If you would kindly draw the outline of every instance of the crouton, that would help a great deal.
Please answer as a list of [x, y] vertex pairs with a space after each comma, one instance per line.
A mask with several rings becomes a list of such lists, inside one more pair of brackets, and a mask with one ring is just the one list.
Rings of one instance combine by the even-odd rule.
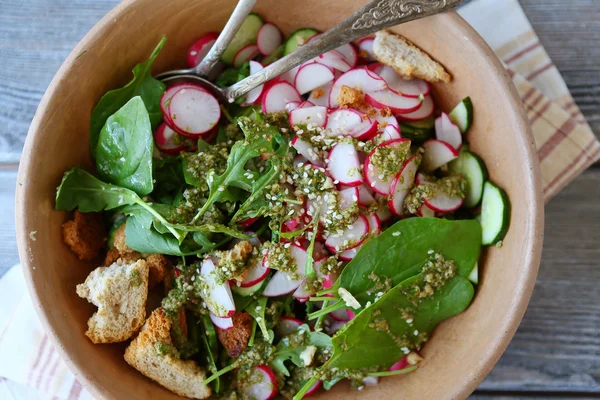
[[146, 376], [178, 395], [196, 399], [204, 399], [210, 397], [211, 393], [210, 387], [202, 384], [206, 377], [204, 370], [191, 360], [186, 361], [179, 359], [177, 351], [173, 345], [170, 334], [171, 324], [161, 307], [152, 312], [138, 336], [130, 344], [125, 351], [124, 358], [128, 364]]
[[86, 334], [93, 343], [112, 343], [125, 341], [131, 337], [142, 325], [146, 316], [145, 305], [148, 293], [148, 279], [149, 271], [146, 261], [141, 260], [128, 264], [120, 259], [108, 267], [99, 267], [90, 273], [83, 284], [77, 285], [76, 290], [79, 296], [86, 299], [98, 307], [98, 311], [88, 320], [88, 329]]
[[145, 259], [148, 265], [149, 269], [149, 280], [148, 285], [150, 290], [158, 284], [163, 281], [168, 271], [171, 266], [169, 259], [165, 256], [161, 254], [149, 254]]
[[134, 252], [134, 250], [129, 247], [126, 243], [126, 239], [125, 232], [126, 223], [123, 223], [114, 233], [113, 246], [119, 250], [122, 255], [128, 253]]
[[75, 210], [73, 220], [67, 222], [62, 225], [63, 235], [63, 240], [79, 258], [81, 260], [88, 261], [93, 259], [97, 256], [104, 245], [104, 240], [106, 236], [106, 230], [102, 221], [101, 213], [83, 213], [78, 210]]
[[248, 259], [252, 253], [254, 248], [249, 241], [241, 241], [235, 245], [233, 249], [226, 251], [218, 252], [218, 261], [217, 266], [220, 270], [227, 271], [228, 275], [228, 279], [234, 279], [240, 282], [244, 280], [247, 274], [247, 268], [246, 264]]
[[232, 317], [233, 327], [227, 330], [223, 330], [217, 327], [217, 335], [221, 343], [227, 351], [228, 355], [234, 358], [238, 358], [246, 348], [252, 331], [253, 319], [249, 313], [245, 312], [238, 312]]
[[351, 108], [361, 110], [371, 107], [365, 102], [364, 94], [361, 90], [344, 85], [343, 84], [337, 97], [337, 101], [342, 108]]
[[390, 66], [400, 75], [406, 78], [419, 78], [431, 82], [451, 82], [451, 75], [446, 71], [442, 65], [435, 61], [427, 54], [407, 39], [399, 35], [386, 31], [381, 31], [376, 34], [373, 46], [373, 53], [376, 59], [381, 63]]
[[120, 252], [115, 248], [111, 248], [106, 254], [103, 262], [102, 267], [107, 267], [111, 265], [117, 261], [120, 257]]

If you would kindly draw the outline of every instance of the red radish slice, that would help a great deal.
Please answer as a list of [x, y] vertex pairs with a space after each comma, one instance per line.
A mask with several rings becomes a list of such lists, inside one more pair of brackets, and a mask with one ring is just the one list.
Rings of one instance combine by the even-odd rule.
[[402, 358], [394, 364], [389, 368], [389, 371], [396, 371], [404, 369], [409, 366], [409, 364], [405, 355], [403, 358]]
[[196, 88], [200, 90], [205, 90], [205, 89], [197, 85], [189, 83], [181, 83], [168, 87], [161, 97], [160, 104], [161, 110], [166, 123], [173, 129], [173, 122], [170, 118], [169, 113], [169, 107], [172, 98], [176, 93], [182, 89], [187, 88]]
[[299, 155], [298, 155], [294, 158], [293, 163], [293, 165], [296, 166], [301, 166], [306, 164], [309, 163], [308, 159], [303, 156]]
[[365, 100], [374, 107], [381, 109], [389, 108], [392, 112], [397, 114], [402, 113], [410, 113], [418, 110], [422, 106], [422, 102], [418, 98], [406, 97], [389, 90], [365, 94]]
[[301, 285], [301, 280], [293, 279], [291, 275], [285, 272], [281, 271], [277, 271], [268, 282], [262, 295], [268, 297], [276, 297], [289, 294], [295, 291]]
[[320, 106], [329, 107], [329, 97], [331, 89], [333, 85], [333, 82], [329, 82], [324, 85], [320, 87], [313, 90], [309, 96], [308, 100], [315, 104], [315, 105]]
[[425, 204], [423, 204], [418, 211], [418, 215], [422, 217], [434, 218], [435, 216], [435, 211], [430, 208]]
[[[258, 103], [265, 89], [265, 85], [263, 84], [251, 90], [251, 91], [246, 94], [246, 99], [242, 106], [254, 105]], [[264, 68], [259, 62], [253, 61], [249, 61], [249, 68], [250, 76], [258, 72]]]
[[205, 134], [215, 127], [219, 120], [221, 115], [221, 110], [218, 102], [214, 96], [203, 89], [193, 88], [183, 88], [174, 94], [168, 106], [169, 116], [174, 125], [173, 129], [179, 133], [191, 137], [195, 137]]
[[354, 223], [344, 230], [341, 234], [337, 233], [330, 233], [325, 242], [326, 247], [333, 253], [339, 252], [360, 245], [363, 241], [369, 230], [369, 224], [367, 218], [361, 215]]
[[332, 312], [329, 314], [334, 320], [339, 321], [349, 321], [350, 319], [348, 315], [346, 307]]
[[460, 130], [457, 125], [454, 124], [446, 113], [442, 113], [435, 121], [435, 126], [436, 138], [447, 143], [451, 145], [454, 149], [459, 150], [462, 144], [462, 135]]
[[380, 137], [382, 142], [383, 141], [387, 141], [401, 139], [402, 137], [399, 129], [394, 126], [390, 125], [389, 125], [384, 128], [384, 129]]
[[302, 65], [293, 68], [290, 70], [284, 73], [279, 77], [280, 79], [289, 83], [294, 86], [295, 78], [299, 70]]
[[350, 43], [344, 45], [337, 48], [336, 51], [340, 52], [343, 56], [346, 61], [351, 67], [351, 68], [355, 67], [358, 61], [358, 53], [354, 45]]
[[359, 206], [363, 207], [367, 207], [376, 201], [372, 194], [370, 189], [366, 186], [367, 185], [362, 184], [358, 186], [357, 185], [358, 197], [358, 202]]
[[332, 178], [347, 186], [359, 186], [363, 181], [363, 177], [360, 171], [360, 164], [357, 152], [353, 144], [341, 142], [334, 146], [330, 151], [327, 163], [327, 171], [331, 174]]
[[[322, 385], [322, 381], [319, 380], [308, 390], [304, 396], [305, 397], [311, 396], [312, 395], [316, 393], [320, 389]], [[342, 326], [341, 324], [340, 327]]]
[[348, 136], [361, 140], [369, 140], [377, 133], [377, 122], [370, 119], [363, 113], [359, 111], [351, 109], [338, 109], [331, 112], [330, 113], [327, 120], [326, 130], [327, 128], [326, 135], [331, 137]]
[[244, 63], [253, 59], [260, 54], [259, 47], [255, 44], [251, 44], [244, 47], [237, 52], [234, 58], [233, 63], [233, 67], [237, 68], [241, 67]]
[[397, 118], [402, 121], [412, 122], [421, 120], [426, 118], [432, 115], [434, 111], [434, 103], [432, 97], [429, 95], [425, 96], [421, 106], [418, 110], [411, 113], [403, 114], [396, 114]]
[[298, 71], [295, 78], [294, 85], [301, 95], [309, 92], [329, 82], [334, 80], [334, 74], [332, 69], [322, 64], [313, 62], [308, 64], [303, 65]]
[[218, 283], [216, 280], [216, 268], [213, 261], [209, 258], [203, 260], [200, 271], [200, 275], [202, 276], [207, 287], [206, 291], [208, 298], [204, 300], [209, 310], [210, 311], [217, 316], [222, 318], [234, 316], [235, 311], [235, 305], [228, 282], [222, 283]]
[[386, 81], [390, 89], [406, 97], [418, 98], [421, 96], [427, 96], [430, 92], [430, 86], [426, 81], [419, 79], [406, 79], [400, 76], [389, 66], [385, 66], [378, 71], [382, 78]]
[[429, 183], [429, 177], [426, 175], [420, 172], [416, 175], [415, 183], [418, 185]]
[[293, 102], [288, 102], [285, 106], [285, 111], [290, 112], [290, 113], [298, 107], [298, 106], [303, 103], [296, 101], [291, 101]]
[[326, 125], [328, 116], [327, 112], [327, 108], [322, 106], [308, 106], [309, 102], [305, 102], [301, 104], [307, 104], [307, 106], [302, 105], [291, 111], [289, 117], [289, 122], [291, 126], [300, 125], [298, 124], [312, 125], [312, 127], [317, 127], [324, 128]]
[[348, 249], [339, 254], [339, 259], [343, 261], [351, 261], [356, 255], [362, 246], [364, 244], [362, 243], [354, 248]]
[[406, 161], [400, 173], [397, 175], [392, 184], [390, 193], [391, 197], [388, 202], [388, 205], [391, 211], [398, 216], [402, 217], [404, 214], [403, 205], [405, 197], [407, 196], [410, 190], [414, 185], [415, 179], [419, 165], [419, 160], [417, 156], [414, 156]]
[[[371, 160], [378, 147], [395, 146], [402, 146], [407, 142], [411, 141], [407, 139], [398, 139], [385, 142], [376, 147], [368, 156], [364, 164], [364, 176], [367, 183], [373, 190], [379, 194], [386, 196], [389, 195], [392, 183], [395, 177], [395, 175], [384, 176], [382, 172], [373, 164]], [[398, 165], [398, 170], [400, 170], [402, 166]]]
[[277, 382], [276, 377], [272, 370], [266, 365], [260, 365], [255, 367], [249, 378], [251, 385], [242, 387], [242, 391], [248, 398], [258, 400], [269, 400], [273, 398], [277, 395]]
[[329, 97], [329, 103], [330, 107], [335, 108], [339, 107], [338, 99], [337, 98], [343, 85], [360, 90], [364, 93], [369, 93], [376, 92], [387, 89], [387, 85], [381, 77], [365, 68], [360, 68], [358, 69], [353, 69], [340, 76], [333, 84]]
[[368, 220], [370, 228], [370, 234], [376, 236], [380, 235], [382, 231], [381, 222], [377, 214], [374, 214], [366, 216]]
[[345, 325], [349, 322], [345, 321], [336, 321], [331, 318], [327, 321], [330, 323], [325, 326], [326, 331], [329, 335], [333, 335], [338, 331]]
[[263, 55], [268, 56], [272, 54], [282, 43], [283, 38], [280, 31], [274, 24], [270, 23], [265, 23], [259, 30], [257, 36], [257, 45], [259, 50]]
[[292, 85], [286, 82], [278, 82], [268, 88], [263, 95], [262, 102], [262, 111], [265, 113], [273, 113], [285, 110], [285, 106], [287, 103], [295, 101], [302, 102], [302, 99], [300, 95]]
[[399, 131], [399, 124], [397, 120], [394, 116], [383, 116], [379, 113], [374, 113], [376, 114], [370, 117], [370, 118], [378, 122], [378, 129], [379, 131], [383, 131], [387, 126], [391, 126], [398, 129]]
[[169, 154], [178, 154], [186, 149], [186, 145], [183, 143], [175, 143], [174, 139], [177, 135], [177, 133], [169, 127], [166, 123], [162, 123], [157, 129], [154, 135], [154, 141], [157, 147], [161, 152]]
[[319, 154], [313, 146], [309, 143], [303, 140], [299, 136], [295, 136], [291, 143], [292, 147], [309, 162], [315, 165], [322, 166], [323, 162]]
[[249, 218], [244, 220], [240, 223], [240, 227], [243, 229], [245, 229], [254, 224], [254, 222], [258, 221], [259, 218], [257, 217], [252, 217], [254, 218]]
[[187, 63], [190, 68], [196, 67], [204, 58], [208, 53], [217, 39], [219, 34], [214, 32], [210, 32], [205, 34], [193, 44], [189, 49], [187, 55]]
[[336, 50], [332, 50], [321, 55], [315, 58], [314, 61], [318, 63], [322, 64], [328, 67], [342, 72], [346, 72], [352, 68], [347, 62], [342, 54]]
[[312, 101], [305, 100], [297, 107], [300, 108], [306, 108], [313, 107], [316, 105], [311, 102]]
[[232, 328], [233, 328], [233, 323], [232, 318], [228, 317], [219, 317], [210, 312], [209, 314], [211, 320], [215, 326], [222, 330], [228, 330]]
[[376, 201], [378, 202], [379, 206], [376, 212], [376, 214], [379, 219], [381, 223], [385, 223], [392, 219], [393, 215], [391, 211], [389, 209], [387, 205], [387, 202], [383, 202], [382, 200], [382, 196], [378, 194], [376, 196]]
[[422, 144], [425, 151], [423, 155], [422, 168], [425, 173], [431, 173], [459, 156], [458, 152], [452, 146], [445, 142], [438, 140], [431, 139]]
[[358, 204], [359, 197], [359, 193], [358, 188], [354, 187], [349, 187], [339, 191], [339, 207], [343, 210], [351, 207]]
[[312, 294], [308, 291], [304, 285], [304, 281], [298, 288], [297, 290], [293, 292], [292, 297], [301, 303], [303, 303], [307, 302], [310, 298]]
[[283, 316], [280, 320], [276, 328], [277, 333], [281, 336], [285, 336], [290, 334], [296, 331], [304, 322], [296, 318], [288, 317]]
[[242, 282], [240, 286], [243, 287], [251, 287], [267, 278], [269, 273], [270, 269], [263, 266], [262, 263], [257, 260], [248, 268], [245, 279]]
[[346, 312], [348, 316], [349, 321], [350, 320], [354, 319], [356, 315], [350, 308], [346, 308]]
[[380, 74], [380, 72], [384, 66], [381, 63], [377, 62], [372, 62], [374, 63], [369, 63], [366, 67], [366, 68], [375, 73]]
[[455, 211], [463, 205], [464, 199], [458, 196], [448, 196], [446, 193], [440, 192], [430, 199], [425, 199], [425, 205], [433, 211], [443, 213], [447, 213]]
[[364, 57], [369, 61], [375, 61], [375, 58], [373, 54], [373, 48], [374, 38], [370, 37], [366, 37], [359, 40], [358, 43], [359, 52], [359, 56]]

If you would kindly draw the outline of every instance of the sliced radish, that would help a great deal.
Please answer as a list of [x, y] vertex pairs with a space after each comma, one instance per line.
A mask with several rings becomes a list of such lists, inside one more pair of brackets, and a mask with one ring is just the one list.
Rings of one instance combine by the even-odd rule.
[[346, 308], [346, 312], [349, 320], [350, 320], [354, 319], [356, 315], [350, 308]]
[[422, 101], [418, 98], [406, 97], [389, 90], [384, 91], [369, 93], [365, 95], [365, 100], [374, 107], [381, 109], [389, 108], [392, 112], [397, 114], [402, 113], [410, 113], [418, 110], [422, 105]]
[[347, 308], [343, 308], [334, 311], [329, 314], [334, 320], [339, 321], [349, 321], [350, 319], [347, 312]]
[[338, 97], [341, 90], [342, 86], [347, 86], [355, 89], [360, 90], [364, 93], [369, 93], [376, 92], [387, 89], [387, 85], [384, 80], [380, 76], [365, 68], [360, 68], [356, 69], [352, 69], [339, 77], [334, 83], [330, 92], [329, 99], [329, 103], [330, 107], [335, 108], [339, 107]]
[[[407, 142], [410, 143], [410, 140], [406, 139], [398, 139], [385, 142], [376, 147], [367, 157], [364, 166], [364, 176], [367, 183], [373, 190], [379, 194], [386, 196], [390, 194], [391, 185], [395, 177], [395, 174], [389, 174], [389, 176], [384, 176], [382, 171], [372, 163], [372, 158], [379, 147], [396, 146], [405, 146]], [[399, 164], [398, 171], [403, 167]]]
[[292, 102], [288, 102], [285, 106], [285, 111], [286, 111], [290, 113], [297, 108], [302, 103], [298, 101], [290, 101]]
[[266, 267], [257, 259], [248, 269], [245, 279], [241, 283], [240, 287], [250, 287], [266, 279], [269, 273], [270, 269]]
[[295, 77], [294, 84], [297, 90], [301, 95], [309, 92], [325, 84], [334, 80], [334, 74], [332, 69], [320, 63], [313, 62], [304, 65], [299, 69]]
[[174, 139], [177, 135], [177, 133], [169, 127], [166, 123], [162, 123], [157, 129], [154, 135], [154, 141], [159, 150], [164, 153], [171, 154], [178, 154], [186, 149], [186, 145], [183, 143], [175, 143]]
[[389, 368], [389, 371], [396, 371], [404, 369], [409, 366], [409, 364], [405, 355], [403, 358], [402, 358], [394, 364]]
[[361, 244], [357, 246], [350, 249], [345, 250], [341, 253], [339, 255], [339, 259], [343, 261], [351, 261], [357, 254], [361, 247], [362, 247], [363, 243], [361, 243]]
[[348, 136], [361, 140], [370, 140], [377, 133], [377, 121], [373, 121], [363, 113], [357, 110], [349, 109], [336, 109], [329, 113], [326, 128], [326, 134], [331, 137]]
[[418, 173], [417, 173], [415, 181], [417, 185], [426, 184], [426, 183], [430, 183], [430, 178], [426, 175], [420, 172]]
[[[320, 389], [322, 385], [322, 381], [319, 380], [308, 390], [304, 396], [305, 398], [314, 394]], [[341, 324], [340, 327], [342, 326]]]
[[367, 207], [371, 205], [375, 200], [370, 190], [366, 185], [362, 184], [358, 186], [357, 185], [358, 197], [358, 202], [359, 206], [363, 207]]
[[454, 149], [459, 150], [462, 144], [462, 135], [460, 130], [458, 126], [453, 123], [447, 114], [443, 112], [435, 121], [435, 126], [436, 138], [447, 143], [451, 145]]
[[359, 190], [355, 187], [349, 187], [339, 191], [339, 206], [341, 210], [347, 209], [353, 206], [358, 204], [359, 196]]
[[349, 322], [345, 321], [336, 321], [331, 318], [327, 321], [329, 322], [325, 327], [326, 332], [330, 335], [333, 335], [338, 331], [345, 325]]
[[345, 59], [343, 55], [339, 52], [335, 50], [332, 50], [321, 55], [315, 58], [314, 61], [321, 64], [325, 65], [330, 68], [343, 72], [346, 72], [352, 68]]
[[207, 133], [215, 127], [219, 120], [221, 115], [221, 110], [218, 102], [214, 96], [203, 89], [193, 88], [183, 88], [174, 94], [168, 106], [169, 116], [174, 125], [173, 129], [179, 133], [194, 138]]
[[336, 51], [340, 52], [343, 56], [346, 61], [351, 67], [351, 68], [355, 67], [358, 61], [358, 53], [356, 49], [352, 43], [349, 43], [344, 45], [337, 48]]
[[397, 74], [390, 66], [384, 66], [377, 71], [376, 71], [387, 83], [391, 90], [392, 90], [407, 97], [419, 98], [421, 96], [427, 96], [430, 92], [430, 85], [424, 80], [414, 78], [412, 79], [406, 79]]
[[366, 68], [375, 73], [380, 74], [380, 72], [384, 66], [384, 65], [378, 62], [373, 62], [366, 65]]
[[332, 252], [335, 253], [360, 245], [368, 233], [369, 231], [369, 223], [366, 217], [361, 215], [355, 222], [340, 233], [337, 232], [329, 234], [325, 242], [326, 247]]
[[259, 217], [251, 217], [253, 218], [248, 218], [240, 222], [240, 226], [242, 229], [246, 229], [257, 221], [258, 221]]
[[377, 214], [374, 214], [366, 216], [368, 220], [370, 229], [370, 234], [376, 236], [380, 235], [382, 231], [381, 222]]
[[418, 110], [411, 113], [405, 113], [407, 114], [401, 113], [396, 115], [399, 120], [410, 122], [418, 121], [426, 118], [432, 115], [434, 111], [434, 103], [430, 94], [424, 97], [421, 107]]
[[[323, 128], [326, 126], [328, 115], [326, 107], [320, 106], [299, 106], [290, 112], [289, 118], [289, 122], [291, 126], [299, 125], [300, 124], [311, 125], [314, 127], [318, 127]], [[308, 104], [310, 102], [304, 102]]]
[[347, 186], [359, 186], [363, 181], [363, 177], [360, 170], [360, 164], [357, 152], [353, 144], [343, 142], [335, 145], [330, 151], [327, 163], [327, 171], [331, 174], [332, 178]]
[[294, 86], [295, 78], [301, 66], [297, 66], [279, 76], [280, 79], [289, 83]]
[[291, 275], [286, 272], [281, 271], [277, 271], [268, 282], [262, 295], [268, 297], [276, 297], [289, 294], [295, 291], [299, 287], [301, 283], [301, 279], [294, 279]]
[[451, 196], [441, 191], [434, 196], [434, 197], [429, 199], [425, 199], [425, 205], [432, 210], [436, 212], [447, 213], [455, 211], [463, 205], [464, 199], [459, 196]]
[[367, 376], [362, 379], [362, 384], [366, 386], [376, 386], [379, 382], [379, 377], [373, 376]]
[[423, 155], [422, 168], [425, 173], [431, 173], [459, 156], [458, 152], [448, 143], [438, 140], [431, 139], [422, 144], [425, 151]]
[[391, 125], [387, 125], [384, 129], [380, 136], [380, 138], [382, 142], [387, 141], [401, 139], [402, 137], [399, 128], [396, 127]]
[[208, 309], [217, 316], [222, 318], [234, 316], [235, 311], [235, 305], [228, 282], [222, 283], [218, 283], [216, 280], [216, 268], [213, 261], [209, 258], [203, 260], [201, 265], [200, 274], [203, 278], [206, 285], [206, 292], [207, 298], [203, 299], [205, 302]]
[[244, 63], [253, 59], [260, 54], [259, 47], [255, 44], [249, 44], [238, 51], [235, 56], [233, 62], [233, 67], [237, 68], [241, 67]]
[[385, 202], [382, 201], [383, 196], [376, 194], [376, 201], [377, 201], [379, 205], [376, 214], [379, 219], [381, 223], [385, 223], [392, 219], [393, 215], [389, 208], [387, 204], [387, 201]]
[[195, 42], [192, 45], [189, 49], [187, 55], [187, 63], [190, 68], [196, 67], [204, 58], [208, 53], [217, 39], [219, 34], [214, 32], [210, 32], [205, 34], [199, 39]]
[[394, 116], [383, 116], [378, 112], [373, 115], [369, 117], [378, 122], [378, 129], [381, 133], [386, 127], [391, 126], [399, 130], [400, 126], [397, 120]]
[[172, 98], [176, 93], [182, 89], [187, 88], [196, 88], [200, 90], [205, 90], [205, 89], [197, 85], [189, 83], [180, 83], [168, 87], [161, 97], [160, 104], [161, 110], [166, 123], [173, 129], [173, 122], [170, 118], [169, 112], [169, 108]]
[[359, 55], [360, 56], [365, 58], [369, 61], [375, 61], [375, 58], [373, 54], [373, 48], [374, 38], [370, 37], [366, 37], [364, 38], [363, 38], [358, 41]]
[[210, 312], [209, 314], [211, 320], [215, 326], [222, 330], [228, 330], [232, 328], [233, 328], [233, 322], [232, 318], [228, 317], [219, 317]]
[[276, 328], [277, 333], [281, 336], [285, 336], [290, 334], [296, 331], [304, 322], [296, 318], [282, 316]]
[[333, 85], [333, 82], [329, 82], [324, 85], [320, 87], [313, 90], [309, 96], [308, 100], [318, 106], [322, 106], [329, 107], [329, 97], [331, 89]]
[[293, 160], [293, 164], [295, 167], [305, 165], [305, 164], [310, 163], [308, 159], [301, 155], [297, 155]]
[[[258, 104], [263, 93], [265, 89], [265, 85], [263, 84], [253, 89], [246, 94], [246, 101], [241, 105], [246, 106]], [[249, 61], [249, 68], [250, 76], [258, 72], [264, 68], [261, 63], [254, 61]]]
[[402, 217], [404, 214], [403, 205], [405, 197], [407, 196], [410, 190], [414, 185], [415, 179], [419, 165], [419, 156], [414, 156], [406, 161], [400, 173], [397, 175], [392, 184], [390, 193], [391, 197], [388, 202], [388, 205], [391, 211], [398, 216]]
[[265, 113], [273, 113], [286, 110], [285, 109], [286, 104], [293, 101], [302, 102], [302, 99], [300, 95], [292, 85], [286, 82], [278, 82], [269, 87], [263, 95], [262, 100], [262, 111]]
[[422, 217], [434, 218], [435, 216], [435, 211], [430, 208], [425, 204], [423, 204], [418, 211], [418, 215]]
[[309, 143], [300, 138], [300, 136], [295, 136], [291, 143], [293, 148], [308, 161], [313, 164], [319, 166], [323, 166], [323, 160], [320, 156], [316, 149]]
[[269, 400], [273, 398], [277, 395], [277, 382], [276, 377], [271, 368], [266, 365], [260, 365], [255, 367], [249, 378], [251, 385], [242, 387], [242, 392], [251, 399], [260, 400]]
[[261, 26], [258, 32], [257, 37], [257, 45], [259, 50], [263, 55], [268, 56], [272, 54], [282, 43], [283, 38], [281, 33], [277, 26], [271, 23], [266, 23]]

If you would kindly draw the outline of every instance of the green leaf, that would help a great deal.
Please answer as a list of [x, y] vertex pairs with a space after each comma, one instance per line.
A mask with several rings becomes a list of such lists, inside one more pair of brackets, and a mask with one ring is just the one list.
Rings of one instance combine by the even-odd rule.
[[[216, 332], [209, 316], [205, 314], [202, 318], [203, 331], [201, 337], [205, 350], [205, 354], [207, 355], [208, 367], [212, 374], [217, 373], [218, 369], [215, 361], [218, 357], [218, 345]], [[216, 378], [212, 384], [213, 388], [216, 393], [220, 393], [220, 379]]]
[[155, 182], [152, 197], [155, 199], [161, 199], [170, 196], [174, 196], [169, 204], [178, 205], [174, 202], [176, 197], [181, 195], [185, 182], [183, 174], [182, 161], [181, 157], [178, 156], [164, 157], [160, 159], [153, 159], [153, 177]]
[[92, 112], [90, 130], [90, 150], [93, 158], [96, 154], [96, 149], [100, 133], [108, 118], [123, 106], [131, 99], [136, 96], [141, 96], [148, 112], [153, 131], [162, 120], [162, 112], [160, 108], [160, 99], [165, 90], [165, 85], [151, 76], [151, 69], [154, 62], [166, 41], [166, 37], [163, 36], [147, 61], [143, 63], [136, 65], [133, 70], [134, 77], [128, 84], [121, 88], [110, 91], [102, 97]]
[[110, 182], [133, 190], [140, 195], [146, 195], [153, 191], [152, 161], [153, 139], [149, 116], [141, 97], [135, 96], [114, 114], [108, 118], [101, 131], [96, 149], [96, 164], [99, 176]]
[[271, 342], [274, 338], [270, 335], [274, 332], [268, 330], [266, 323], [265, 315], [268, 298], [264, 296], [260, 296], [259, 298], [254, 300], [243, 309], [250, 314], [255, 320], [262, 333], [263, 337], [266, 341]]
[[282, 338], [276, 346], [274, 358], [269, 365], [276, 371], [286, 376], [290, 376], [289, 371], [285, 365], [285, 361], [290, 361], [298, 367], [304, 367], [304, 363], [300, 355], [306, 350], [308, 346], [315, 346], [319, 351], [330, 350], [332, 343], [331, 337], [324, 333], [318, 332], [311, 332], [307, 324], [303, 324], [293, 333]]

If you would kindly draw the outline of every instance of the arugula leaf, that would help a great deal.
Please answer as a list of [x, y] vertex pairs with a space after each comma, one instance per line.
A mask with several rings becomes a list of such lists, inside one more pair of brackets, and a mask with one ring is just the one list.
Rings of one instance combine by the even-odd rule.
[[224, 88], [232, 85], [246, 78], [250, 75], [249, 62], [246, 62], [239, 68], [230, 67], [221, 72], [215, 81], [215, 85], [221, 88]]
[[[202, 324], [204, 329], [201, 335], [202, 342], [205, 348], [205, 354], [207, 355], [208, 367], [212, 374], [217, 373], [218, 369], [216, 364], [216, 360], [218, 357], [218, 346], [216, 332], [209, 316], [205, 314], [202, 318]], [[213, 388], [216, 393], [220, 393], [220, 379], [216, 378], [212, 384]]]
[[168, 202], [169, 204], [178, 205], [177, 201], [183, 193], [183, 188], [186, 183], [183, 174], [182, 160], [180, 156], [170, 156], [172, 157], [154, 158], [153, 161], [153, 177], [155, 182], [152, 197], [159, 200], [164, 203], [167, 203], [167, 197], [171, 197]]
[[163, 36], [147, 61], [136, 65], [133, 70], [134, 77], [128, 84], [121, 88], [109, 91], [102, 97], [92, 112], [91, 118], [90, 135], [90, 152], [94, 158], [96, 154], [96, 149], [100, 133], [108, 118], [123, 106], [131, 99], [136, 96], [141, 96], [148, 112], [153, 131], [162, 120], [162, 112], [160, 108], [160, 99], [165, 90], [165, 85], [161, 82], [155, 79], [150, 75], [152, 66], [156, 58], [166, 42], [166, 36]]
[[262, 333], [265, 340], [271, 343], [274, 337], [274, 332], [268, 329], [266, 323], [265, 315], [268, 298], [264, 296], [260, 296], [259, 298], [254, 300], [243, 309], [250, 314], [255, 320]]
[[152, 160], [153, 139], [149, 116], [141, 97], [135, 96], [114, 114], [109, 117], [101, 131], [96, 149], [96, 165], [100, 177], [110, 182], [133, 190], [140, 195], [146, 195], [153, 191]]
[[274, 358], [269, 365], [276, 371], [286, 376], [290, 376], [290, 372], [285, 365], [285, 361], [290, 361], [298, 367], [305, 367], [304, 363], [301, 357], [302, 352], [306, 350], [308, 346], [315, 346], [321, 352], [331, 349], [332, 341], [331, 337], [324, 333], [318, 332], [311, 332], [307, 324], [303, 324], [293, 333], [282, 338], [276, 346]]

